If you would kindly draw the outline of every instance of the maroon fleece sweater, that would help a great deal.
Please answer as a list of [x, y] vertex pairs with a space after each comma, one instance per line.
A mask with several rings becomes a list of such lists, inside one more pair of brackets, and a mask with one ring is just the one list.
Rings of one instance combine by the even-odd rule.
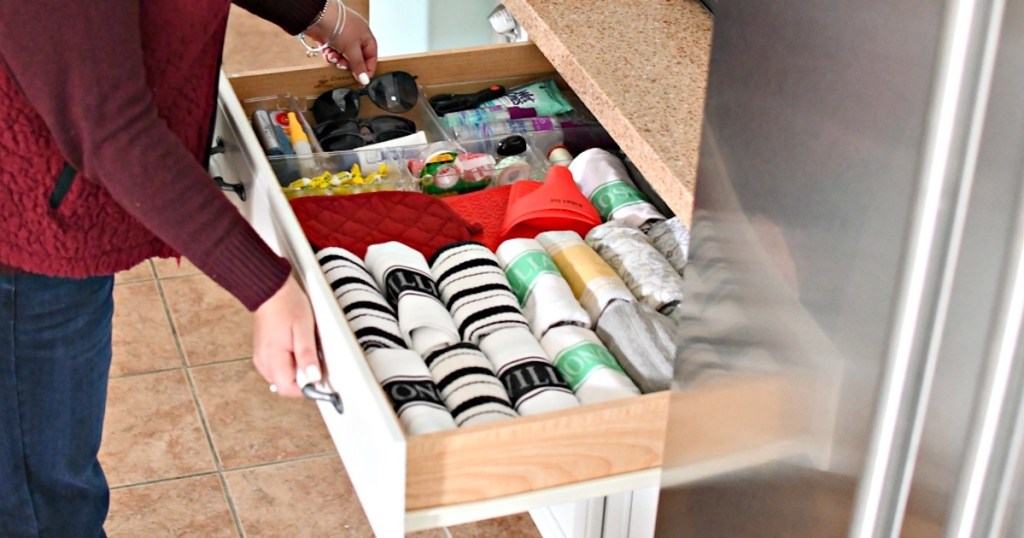
[[[212, 92], [202, 97], [201, 118], [189, 117], [192, 86], [215, 89], [217, 56], [223, 45], [228, 0], [108, 0], [97, 2], [42, 0], [0, 0], [0, 83], [0, 107], [17, 109], [0, 115], [0, 177], [6, 183], [0, 209], [0, 266], [63, 276], [84, 276], [118, 270], [147, 256], [183, 254], [253, 311], [278, 290], [289, 274], [289, 264], [272, 252], [213, 184], [200, 162], [209, 135]], [[240, 0], [235, 3], [295, 34], [305, 29], [323, 8], [325, 0]], [[72, 209], [49, 210], [34, 197], [28, 202], [24, 181], [53, 183], [53, 174], [63, 161], [74, 168], [80, 176], [67, 197]], [[137, 230], [88, 230], [91, 223], [99, 223], [139, 224]], [[49, 228], [31, 230], [28, 211], [37, 212]], [[162, 74], [161, 63], [174, 64], [179, 52], [190, 56]], [[42, 260], [31, 252], [53, 252], [58, 261]], [[90, 202], [98, 216], [89, 215]], [[40, 241], [50, 250], [38, 250]], [[72, 207], [78, 201], [85, 211]]]

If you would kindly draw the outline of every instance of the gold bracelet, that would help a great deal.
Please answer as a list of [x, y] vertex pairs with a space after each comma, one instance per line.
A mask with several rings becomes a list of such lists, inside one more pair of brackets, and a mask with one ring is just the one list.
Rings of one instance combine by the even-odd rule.
[[[334, 0], [341, 15], [336, 19], [336, 23], [331, 36], [322, 43], [317, 46], [313, 47], [306, 43], [304, 33], [301, 33], [296, 36], [299, 40], [306, 50], [306, 57], [313, 57], [329, 47], [331, 42], [338, 38], [342, 29], [347, 21], [347, 7], [343, 4], [342, 0]], [[320, 21], [327, 10], [330, 0], [326, 0], [325, 7], [321, 15], [310, 27], [312, 27]]]

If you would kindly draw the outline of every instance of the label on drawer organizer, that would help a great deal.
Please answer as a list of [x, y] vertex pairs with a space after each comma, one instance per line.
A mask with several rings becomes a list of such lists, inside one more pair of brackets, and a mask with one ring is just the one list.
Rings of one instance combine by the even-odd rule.
[[532, 291], [536, 281], [542, 274], [551, 274], [561, 278], [562, 276], [554, 262], [546, 252], [534, 250], [524, 252], [512, 260], [506, 268], [506, 273], [512, 289], [519, 301], [520, 305], [524, 306]]
[[401, 415], [408, 407], [419, 405], [425, 405], [442, 409], [446, 409], [433, 381], [429, 378], [392, 378], [381, 384], [390, 401], [396, 414]]
[[591, 193], [589, 200], [598, 210], [603, 220], [608, 220], [613, 213], [626, 206], [647, 202], [642, 193], [634, 187], [621, 180], [613, 180], [598, 187]]
[[498, 376], [507, 391], [514, 406], [518, 406], [520, 401], [538, 391], [546, 390], [563, 390], [571, 393], [571, 389], [552, 364], [545, 360], [537, 359], [517, 362], [499, 371]]
[[399, 300], [402, 295], [409, 292], [432, 297], [439, 300], [440, 294], [435, 282], [429, 276], [417, 271], [400, 267], [396, 267], [387, 271], [384, 277], [385, 283], [385, 295], [392, 307], [397, 309]]
[[602, 368], [607, 368], [625, 375], [624, 371], [611, 353], [602, 345], [592, 342], [581, 342], [560, 352], [553, 359], [555, 366], [568, 382], [571, 388], [575, 391], [582, 385], [593, 372]]

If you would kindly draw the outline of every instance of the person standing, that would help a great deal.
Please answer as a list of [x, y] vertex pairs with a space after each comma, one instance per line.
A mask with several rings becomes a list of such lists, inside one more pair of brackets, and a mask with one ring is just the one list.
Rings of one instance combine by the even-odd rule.
[[[270, 250], [213, 183], [206, 171], [221, 56], [230, 4], [229, 0], [112, 0], [93, 2], [0, 0], [0, 269], [0, 537], [102, 537], [110, 493], [98, 461], [110, 361], [113, 274], [153, 257], [185, 256], [254, 313], [254, 364], [283, 397], [302, 395], [295, 382], [296, 368], [319, 380], [311, 306], [286, 261]], [[376, 43], [365, 21], [337, 0], [236, 0], [236, 4], [304, 39], [307, 48], [323, 52], [328, 45], [342, 55], [339, 63], [365, 84], [376, 68]]]

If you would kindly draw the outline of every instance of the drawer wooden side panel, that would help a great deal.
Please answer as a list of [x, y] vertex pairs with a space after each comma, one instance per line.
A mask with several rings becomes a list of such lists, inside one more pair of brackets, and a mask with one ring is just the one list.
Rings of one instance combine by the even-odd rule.
[[408, 438], [406, 497], [407, 511], [488, 499], [657, 467], [661, 464], [668, 408], [669, 392], [660, 392], [639, 397], [580, 407], [576, 409], [446, 432]]

